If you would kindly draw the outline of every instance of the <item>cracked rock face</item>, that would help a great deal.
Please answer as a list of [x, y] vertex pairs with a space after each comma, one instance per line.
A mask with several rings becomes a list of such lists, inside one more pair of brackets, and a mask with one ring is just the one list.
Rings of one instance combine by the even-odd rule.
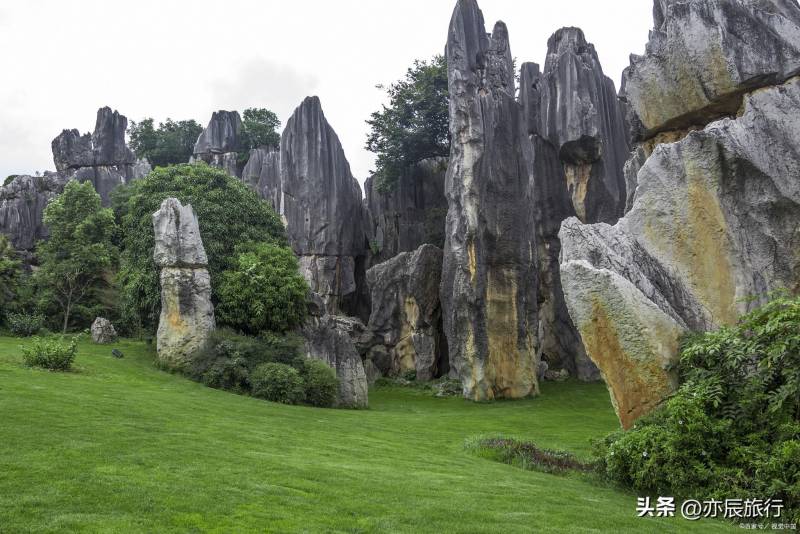
[[7, 185], [0, 187], [0, 232], [8, 236], [13, 247], [18, 250], [33, 250], [37, 241], [48, 237], [48, 231], [43, 222], [43, 213], [49, 201], [61, 193], [67, 181], [65, 177], [58, 173], [47, 172], [42, 177], [36, 176], [19, 175], [12, 179]]
[[[323, 361], [336, 371], [336, 375], [339, 379], [339, 391], [336, 406], [352, 408], [366, 408], [368, 404], [368, 383], [363, 363], [349, 332], [354, 328], [358, 327], [352, 323], [359, 323], [358, 319], [325, 314], [321, 316], [313, 316], [308, 319], [301, 333], [304, 337], [307, 357]], [[360, 330], [365, 327], [360, 323]]]
[[800, 78], [793, 78], [783, 85], [761, 89], [745, 96], [741, 117], [716, 121], [676, 142], [657, 145], [637, 174], [638, 186], [632, 208], [616, 225], [583, 225], [571, 218], [561, 228], [562, 255], [561, 273], [567, 305], [591, 357], [600, 368], [610, 388], [620, 419], [626, 427], [661, 401], [675, 383], [670, 368], [677, 358], [677, 335], [686, 330], [706, 330], [735, 322], [739, 315], [766, 301], [769, 292], [779, 288], [800, 291], [800, 124], [795, 118], [800, 110]]
[[160, 363], [170, 369], [181, 370], [206, 346], [210, 334], [215, 328], [214, 310], [211, 301], [211, 287], [209, 274], [207, 270], [207, 259], [201, 238], [196, 214], [190, 205], [183, 206], [176, 198], [168, 198], [163, 201], [159, 210], [152, 215], [155, 238], [154, 261], [160, 269], [161, 297], [161, 311], [157, 335], [157, 350]]
[[647, 139], [662, 131], [680, 129], [693, 125], [703, 125], [722, 116], [735, 115], [740, 106], [742, 94], [755, 88], [782, 82], [800, 72], [800, 7], [792, 0], [763, 1], [759, 0], [654, 0], [654, 25], [644, 56], [631, 56], [631, 63], [624, 73], [620, 95], [629, 104], [632, 133], [635, 140]]
[[367, 271], [367, 283], [371, 293], [372, 311], [367, 327], [385, 348], [386, 358], [371, 359], [382, 375], [399, 377], [408, 371], [415, 371], [417, 380], [430, 380], [446, 374], [449, 370], [446, 341], [441, 330], [441, 311], [439, 299], [439, 291], [442, 262], [442, 250], [427, 243], [413, 252], [404, 252], [383, 263], [374, 266]]
[[281, 213], [281, 187], [280, 164], [280, 152], [273, 148], [257, 148], [250, 151], [249, 159], [242, 172], [242, 181], [257, 192], [261, 197], [269, 202], [276, 213]]
[[447, 200], [444, 193], [444, 184], [447, 165], [447, 158], [432, 158], [419, 163], [400, 177], [393, 190], [385, 192], [379, 190], [371, 176], [365, 183], [365, 201], [369, 214], [367, 233], [372, 251], [371, 262], [377, 264], [385, 261], [400, 253], [413, 251], [425, 243], [429, 243], [441, 248], [444, 242], [444, 221], [447, 211]]
[[532, 156], [521, 108], [514, 97], [514, 75], [505, 24], [496, 24], [491, 36], [487, 36], [482, 14], [474, 0], [459, 0], [450, 23], [446, 50], [450, 99], [451, 152], [445, 187], [448, 204], [441, 290], [444, 329], [447, 336], [451, 364], [462, 381], [464, 396], [475, 400], [522, 397], [538, 393], [536, 374], [537, 326], [537, 261], [530, 182]]
[[242, 122], [238, 111], [230, 111], [220, 110], [213, 113], [208, 125], [201, 133], [196, 141], [191, 162], [202, 161], [212, 166], [220, 168], [232, 176], [241, 177], [242, 170], [238, 162], [238, 151], [240, 147], [240, 140], [242, 128]]
[[[522, 90], [537, 92], [540, 103], [538, 132], [556, 147], [564, 169], [564, 177], [576, 215], [584, 222], [615, 222], [623, 213], [626, 199], [623, 167], [630, 151], [623, 115], [613, 82], [605, 76], [593, 45], [587, 42], [580, 28], [561, 28], [550, 37], [544, 71], [538, 80], [535, 71], [539, 68], [523, 67], [525, 82], [536, 87], [526, 87]], [[528, 97], [527, 101], [535, 101], [536, 97]]]

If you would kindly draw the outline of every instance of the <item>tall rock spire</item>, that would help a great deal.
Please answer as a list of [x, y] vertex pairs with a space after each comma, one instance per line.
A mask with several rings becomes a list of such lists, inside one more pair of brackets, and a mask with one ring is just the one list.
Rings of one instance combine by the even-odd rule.
[[477, 400], [505, 397], [524, 397], [538, 392], [536, 373], [536, 253], [531, 196], [532, 157], [520, 106], [514, 98], [514, 78], [506, 28], [503, 23], [497, 23], [491, 36], [486, 35], [482, 14], [474, 0], [459, 0], [451, 18], [446, 49], [450, 98], [451, 153], [445, 186], [448, 203], [441, 295], [444, 325], [450, 352], [450, 361], [462, 382], [465, 396]]

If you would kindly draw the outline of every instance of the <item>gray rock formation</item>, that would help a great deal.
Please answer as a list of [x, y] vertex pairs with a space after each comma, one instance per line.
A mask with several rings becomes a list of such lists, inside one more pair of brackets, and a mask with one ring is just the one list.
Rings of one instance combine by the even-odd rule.
[[273, 148], [257, 148], [250, 151], [249, 159], [242, 172], [242, 181], [253, 189], [264, 199], [268, 201], [277, 213], [281, 213], [281, 186], [280, 163], [280, 152]]
[[256, 189], [263, 198], [270, 200], [284, 221], [290, 244], [299, 258], [300, 267], [312, 290], [323, 299], [326, 311], [331, 314], [346, 313], [355, 315], [360, 295], [357, 282], [364, 276], [364, 258], [367, 248], [360, 186], [353, 176], [338, 137], [325, 118], [318, 97], [307, 97], [288, 120], [281, 138], [279, 154], [263, 149], [253, 150], [242, 179]]
[[112, 323], [107, 319], [101, 317], [97, 317], [91, 326], [91, 335], [93, 343], [104, 344], [113, 343], [117, 338], [117, 333]]
[[[623, 213], [626, 199], [623, 166], [630, 150], [623, 114], [613, 82], [605, 76], [593, 45], [587, 42], [581, 29], [572, 27], [559, 29], [548, 39], [548, 52], [543, 73], [538, 81], [533, 67], [523, 66], [526, 83], [537, 85], [535, 92], [539, 94], [540, 106], [538, 116], [540, 133], [556, 147], [564, 169], [564, 175], [576, 215], [584, 222], [615, 222]], [[527, 97], [528, 114], [537, 98]]]
[[241, 176], [242, 169], [238, 162], [238, 151], [240, 147], [242, 123], [239, 113], [235, 111], [228, 111], [220, 110], [213, 113], [208, 125], [199, 136], [195, 145], [191, 162], [202, 161], [208, 164], [222, 169], [232, 176]]
[[153, 224], [155, 236], [154, 261], [160, 269], [161, 297], [161, 310], [157, 335], [158, 359], [163, 366], [177, 370], [183, 369], [199, 351], [205, 347], [210, 334], [215, 328], [214, 310], [211, 301], [211, 287], [206, 255], [201, 238], [196, 214], [190, 205], [183, 206], [176, 198], [168, 198], [163, 201], [159, 210], [153, 214]]
[[506, 26], [499, 21], [490, 36], [486, 35], [482, 14], [474, 0], [458, 0], [450, 24], [446, 49], [450, 98], [451, 152], [445, 186], [448, 203], [441, 294], [444, 328], [448, 342], [450, 362], [462, 382], [465, 397], [478, 400], [506, 397], [521, 397], [537, 393], [537, 262], [531, 191], [532, 156], [521, 105], [514, 98], [514, 76]]
[[92, 182], [104, 205], [109, 205], [111, 192], [118, 186], [143, 177], [152, 170], [146, 161], [138, 160], [126, 144], [125, 137], [127, 126], [127, 118], [107, 106], [98, 110], [94, 133], [81, 135], [76, 129], [62, 131], [51, 143], [54, 162], [58, 171], [64, 178]]
[[386, 357], [377, 358], [373, 356], [368, 360], [378, 368], [382, 375], [398, 376], [408, 371], [416, 371], [416, 380], [429, 380], [447, 374], [449, 367], [446, 341], [442, 331], [439, 291], [442, 263], [442, 250], [426, 243], [413, 252], [404, 252], [383, 263], [374, 266], [367, 271], [367, 283], [371, 292], [372, 310], [367, 328], [385, 349]]
[[0, 232], [8, 236], [13, 247], [18, 250], [32, 250], [38, 240], [46, 238], [48, 234], [47, 228], [43, 223], [43, 212], [49, 201], [62, 192], [68, 179], [58, 173], [47, 172], [44, 176], [36, 176], [18, 175], [0, 189]]
[[632, 133], [635, 139], [647, 139], [662, 131], [682, 129], [692, 125], [703, 125], [720, 117], [735, 115], [740, 107], [743, 94], [757, 87], [780, 83], [800, 72], [800, 6], [793, 0], [766, 1], [762, 0], [654, 0], [654, 26], [644, 56], [632, 55], [630, 67], [624, 72], [620, 95], [629, 104]]
[[376, 185], [372, 176], [365, 181], [365, 201], [369, 214], [369, 222], [367, 231], [371, 252], [370, 262], [374, 265], [385, 261], [402, 252], [414, 251], [423, 244], [428, 243], [441, 248], [444, 243], [444, 231], [447, 208], [447, 200], [444, 193], [444, 183], [447, 166], [447, 158], [433, 158], [419, 163], [400, 176], [392, 191], [382, 192]]
[[638, 186], [631, 211], [613, 227], [605, 225], [582, 225], [572, 218], [561, 229], [562, 253], [561, 273], [567, 304], [589, 354], [602, 370], [623, 425], [629, 427], [634, 419], [655, 407], [676, 384], [671, 369], [677, 358], [678, 337], [684, 330], [704, 330], [735, 322], [738, 315], [764, 302], [769, 292], [780, 287], [800, 292], [800, 134], [800, 78], [796, 77], [781, 85], [746, 94], [739, 118], [718, 120], [674, 143], [658, 144], [637, 173]]
[[305, 340], [306, 356], [310, 358], [318, 359], [325, 362], [336, 371], [339, 382], [339, 394], [335, 406], [353, 408], [366, 408], [368, 404], [368, 384], [364, 366], [350, 333], [355, 326], [351, 323], [359, 321], [353, 318], [324, 314], [309, 317], [302, 330], [302, 334]]

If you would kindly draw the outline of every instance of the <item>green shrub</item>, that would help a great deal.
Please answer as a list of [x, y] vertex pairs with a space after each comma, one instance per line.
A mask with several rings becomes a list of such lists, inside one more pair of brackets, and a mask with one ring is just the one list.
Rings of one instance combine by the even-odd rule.
[[612, 480], [638, 491], [701, 499], [739, 498], [752, 495], [783, 500], [787, 519], [800, 521], [800, 299], [779, 295], [774, 300], [742, 317], [737, 325], [686, 339], [681, 349], [680, 372], [681, 386], [662, 408], [639, 420], [631, 431], [613, 433], [595, 445], [599, 470]]
[[516, 466], [523, 469], [532, 470], [555, 474], [560, 474], [570, 471], [590, 471], [592, 466], [582, 461], [570, 453], [563, 451], [544, 449], [540, 448], [533, 443], [503, 436], [490, 437], [476, 436], [465, 441], [465, 449], [481, 457]]
[[42, 330], [45, 321], [45, 317], [39, 314], [35, 314], [20, 312], [22, 313], [10, 313], [7, 317], [7, 324], [12, 334], [23, 337], [28, 337], [38, 333]]
[[285, 364], [277, 363], [264, 363], [255, 368], [250, 377], [253, 396], [276, 402], [287, 404], [298, 404], [304, 400], [304, 384], [299, 372], [295, 368]]
[[221, 322], [249, 334], [257, 334], [265, 331], [284, 332], [302, 324], [307, 308], [306, 300], [309, 289], [305, 280], [299, 272], [298, 263], [295, 255], [289, 248], [266, 243], [251, 243], [239, 249], [235, 267], [222, 273], [219, 289], [220, 304], [215, 311]]
[[76, 340], [74, 337], [68, 344], [61, 340], [35, 338], [29, 347], [22, 347], [23, 360], [25, 364], [30, 367], [39, 367], [50, 370], [57, 371], [66, 371], [70, 369], [77, 352]]
[[338, 395], [339, 381], [334, 370], [323, 361], [314, 359], [305, 359], [301, 372], [305, 387], [305, 402], [313, 406], [322, 407], [330, 407], [334, 405]]

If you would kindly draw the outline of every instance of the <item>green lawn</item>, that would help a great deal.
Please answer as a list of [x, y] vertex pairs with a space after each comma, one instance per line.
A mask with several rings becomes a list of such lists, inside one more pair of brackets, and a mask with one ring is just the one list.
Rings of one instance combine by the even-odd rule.
[[603, 385], [545, 384], [540, 399], [477, 405], [460, 399], [438, 399], [407, 389], [383, 388], [370, 391], [370, 410], [356, 411], [320, 409], [279, 405], [215, 390], [154, 369], [152, 355], [143, 343], [121, 342], [122, 361], [110, 357], [111, 348], [81, 343], [74, 373], [55, 373], [22, 367], [18, 338], [0, 338], [0, 532], [506, 532], [631, 532], [732, 531], [735, 527], [721, 523], [635, 518], [635, 495], [597, 485], [577, 476], [556, 476], [532, 472], [473, 456], [462, 449], [465, 438], [478, 434], [505, 433], [532, 440], [544, 447], [563, 448], [585, 456], [589, 440], [618, 426]]

